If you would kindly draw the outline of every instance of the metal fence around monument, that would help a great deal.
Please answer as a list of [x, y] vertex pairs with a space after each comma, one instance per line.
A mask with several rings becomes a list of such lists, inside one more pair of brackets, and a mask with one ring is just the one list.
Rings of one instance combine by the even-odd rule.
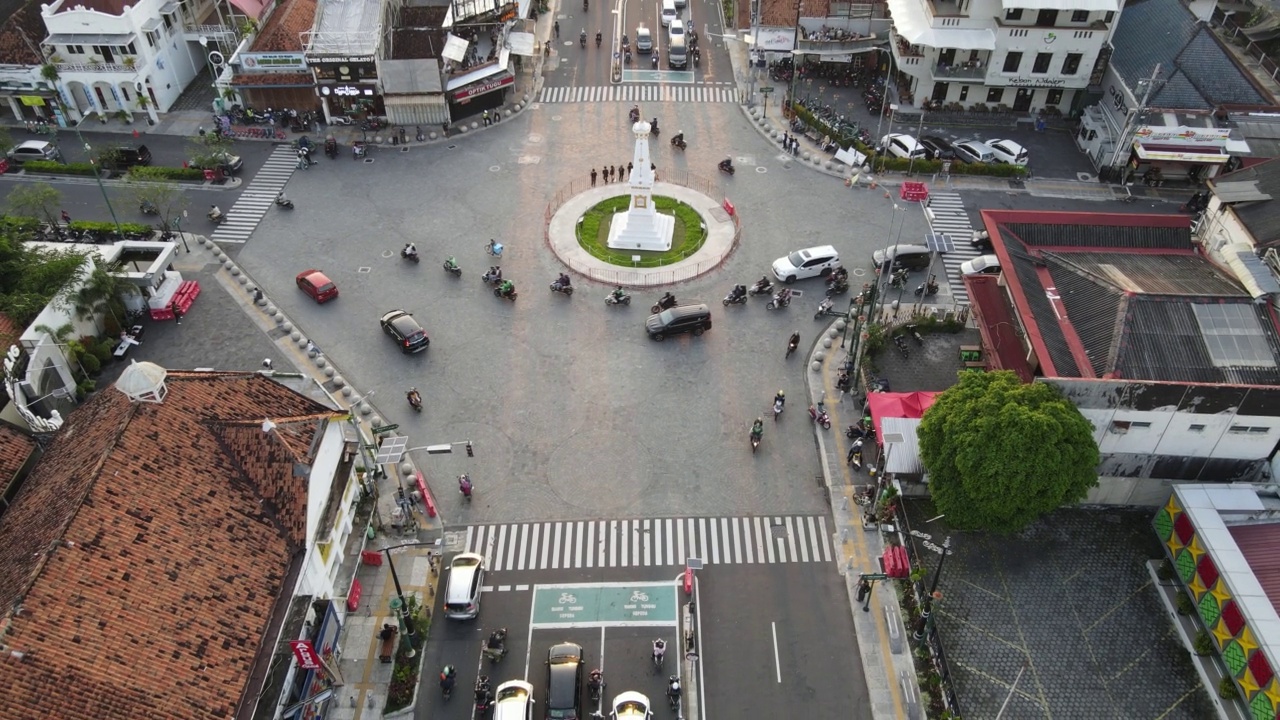
[[[604, 284], [634, 287], [673, 284], [693, 279], [713, 269], [723, 263], [733, 252], [715, 260], [709, 260], [666, 270], [655, 270], [653, 265], [631, 269], [619, 266], [607, 269], [586, 266], [571, 259], [563, 257], [559, 258], [576, 272]], [[659, 175], [657, 182], [668, 183], [685, 187], [712, 198], [720, 197], [719, 206], [722, 211], [728, 198], [722, 195], [720, 188], [717, 184], [705, 178], [682, 171]], [[550, 245], [549, 229], [552, 217], [569, 199], [593, 187], [589, 180], [575, 180], [560, 188], [552, 197], [546, 207], [544, 218], [544, 240]], [[734, 226], [734, 236], [733, 245], [735, 249], [741, 238], [742, 226], [736, 209], [732, 214], [725, 211]], [[681, 256], [662, 264], [672, 264], [684, 261], [686, 257]], [[624, 183], [615, 183], [621, 187]], [[689, 254], [697, 253], [696, 249]]]

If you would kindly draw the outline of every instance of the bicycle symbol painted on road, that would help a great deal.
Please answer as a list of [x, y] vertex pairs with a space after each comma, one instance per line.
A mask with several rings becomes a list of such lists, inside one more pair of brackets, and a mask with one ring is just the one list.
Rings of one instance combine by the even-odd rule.
[[560, 604], [565, 604], [572, 605], [577, 603], [577, 599], [575, 595], [566, 592], [560, 594], [559, 601]]
[[635, 603], [641, 603], [648, 602], [649, 598], [648, 594], [636, 589], [631, 595], [630, 602]]

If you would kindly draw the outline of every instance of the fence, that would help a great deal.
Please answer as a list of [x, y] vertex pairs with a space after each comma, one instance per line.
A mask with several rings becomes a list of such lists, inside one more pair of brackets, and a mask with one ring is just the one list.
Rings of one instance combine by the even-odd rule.
[[1258, 63], [1261, 70], [1267, 74], [1274, 80], [1280, 81], [1280, 68], [1275, 61], [1268, 57], [1262, 47], [1246, 35], [1243, 28], [1229, 15], [1220, 8], [1215, 7], [1211, 17], [1211, 24], [1220, 28], [1223, 36], [1241, 49], [1246, 56]]
[[[940, 609], [935, 605], [931, 610], [934, 616], [931, 621], [926, 623], [927, 634], [922, 642], [930, 650], [932, 666], [939, 676], [943, 704], [955, 718], [962, 716], [954, 686], [954, 681], [945, 654], [937, 616]], [[916, 548], [915, 537], [911, 532], [905, 508], [899, 507], [897, 515], [902, 527], [901, 538], [908, 551], [912, 567], [922, 567], [919, 553]], [[926, 591], [921, 582], [912, 582], [908, 591], [915, 594], [917, 605], [923, 601]], [[938, 573], [938, 567], [933, 571]]]
[[[684, 254], [676, 258], [663, 260], [657, 265], [638, 265], [633, 268], [622, 267], [608, 268], [589, 267], [569, 257], [559, 258], [574, 271], [591, 279], [605, 284], [631, 287], [678, 283], [693, 279], [718, 267], [733, 253], [729, 252], [718, 258], [663, 270], [656, 270], [652, 268], [686, 262], [689, 258]], [[711, 180], [686, 172], [677, 172], [661, 178], [657, 181], [685, 187], [712, 198], [721, 197], [719, 207], [722, 212], [727, 199], [720, 195], [720, 187]], [[549, 229], [552, 217], [568, 200], [593, 187], [589, 180], [575, 180], [562, 187], [555, 193], [547, 204], [544, 216], [544, 240], [550, 245]], [[724, 213], [734, 226], [733, 248], [740, 242], [742, 229], [740, 218], [736, 210], [732, 214]], [[624, 183], [617, 183], [621, 196]], [[695, 255], [699, 249], [693, 249], [688, 255]], [[701, 216], [705, 211], [695, 208]]]

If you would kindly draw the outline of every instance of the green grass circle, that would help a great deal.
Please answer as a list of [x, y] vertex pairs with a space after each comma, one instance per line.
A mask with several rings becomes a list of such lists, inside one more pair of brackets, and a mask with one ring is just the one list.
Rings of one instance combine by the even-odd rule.
[[[576, 227], [577, 240], [580, 246], [594, 257], [611, 264], [626, 267], [659, 267], [672, 264], [689, 257], [701, 249], [706, 239], [707, 233], [701, 215], [689, 205], [667, 196], [652, 196], [657, 212], [674, 217], [674, 228], [671, 249], [667, 251], [615, 250], [607, 247], [610, 226], [615, 214], [627, 209], [631, 200], [630, 194], [607, 199], [593, 206], [584, 213]], [[633, 255], [642, 257], [638, 263], [633, 262]]]

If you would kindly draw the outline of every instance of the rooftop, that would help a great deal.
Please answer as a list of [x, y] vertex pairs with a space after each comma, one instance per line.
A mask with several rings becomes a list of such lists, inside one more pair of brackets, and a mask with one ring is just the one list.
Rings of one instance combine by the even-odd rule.
[[371, 56], [377, 51], [382, 18], [382, 8], [380, 0], [319, 0], [314, 30], [307, 34], [307, 52], [314, 55]]
[[299, 52], [305, 50], [302, 40], [302, 34], [311, 30], [314, 24], [318, 5], [317, 0], [284, 0], [271, 16], [256, 38], [252, 46], [252, 52]]
[[[982, 216], [1001, 260], [1007, 293], [1027, 329], [1027, 337], [1044, 376], [1256, 385], [1280, 385], [1280, 330], [1270, 306], [1256, 303], [1238, 282], [1197, 252], [1192, 243], [1187, 217], [1061, 212], [985, 211]], [[990, 300], [978, 294], [974, 299], [986, 315]]]
[[43, 59], [36, 49], [47, 34], [38, 0], [32, 0], [25, 2], [0, 1], [0, 15], [7, 18], [0, 27], [0, 65], [36, 65], [41, 63]]
[[[170, 371], [167, 396], [162, 403], [132, 403], [116, 389], [101, 390], [70, 415], [0, 521], [0, 609], [6, 647], [26, 653], [22, 660], [0, 663], [0, 684], [8, 690], [0, 720], [53, 716], [129, 720], [140, 718], [231, 718], [244, 716], [255, 705], [273, 645], [262, 641], [276, 636], [302, 561], [305, 541], [309, 452], [332, 411], [260, 374]], [[270, 433], [261, 429], [267, 416], [277, 425]]]
[[[1231, 204], [1231, 210], [1253, 237], [1255, 247], [1259, 249], [1280, 247], [1280, 202], [1273, 200], [1258, 200]], [[1241, 183], [1252, 182], [1261, 193], [1280, 200], [1280, 160], [1271, 160], [1218, 177], [1211, 181], [1210, 187], [1216, 191], [1219, 186], [1229, 183]]]
[[1112, 40], [1114, 48], [1111, 65], [1135, 94], [1140, 94], [1139, 81], [1150, 77], [1156, 65], [1160, 65], [1160, 76], [1164, 81], [1151, 95], [1148, 104], [1152, 108], [1195, 110], [1211, 110], [1223, 105], [1248, 106], [1267, 106], [1275, 102], [1261, 91], [1246, 71], [1239, 66], [1208, 26], [1200, 22], [1181, 0], [1131, 0], [1126, 3]]
[[8, 495], [8, 487], [31, 457], [37, 448], [37, 444], [33, 437], [5, 423], [0, 422], [0, 517], [4, 515], [5, 509], [3, 498]]

